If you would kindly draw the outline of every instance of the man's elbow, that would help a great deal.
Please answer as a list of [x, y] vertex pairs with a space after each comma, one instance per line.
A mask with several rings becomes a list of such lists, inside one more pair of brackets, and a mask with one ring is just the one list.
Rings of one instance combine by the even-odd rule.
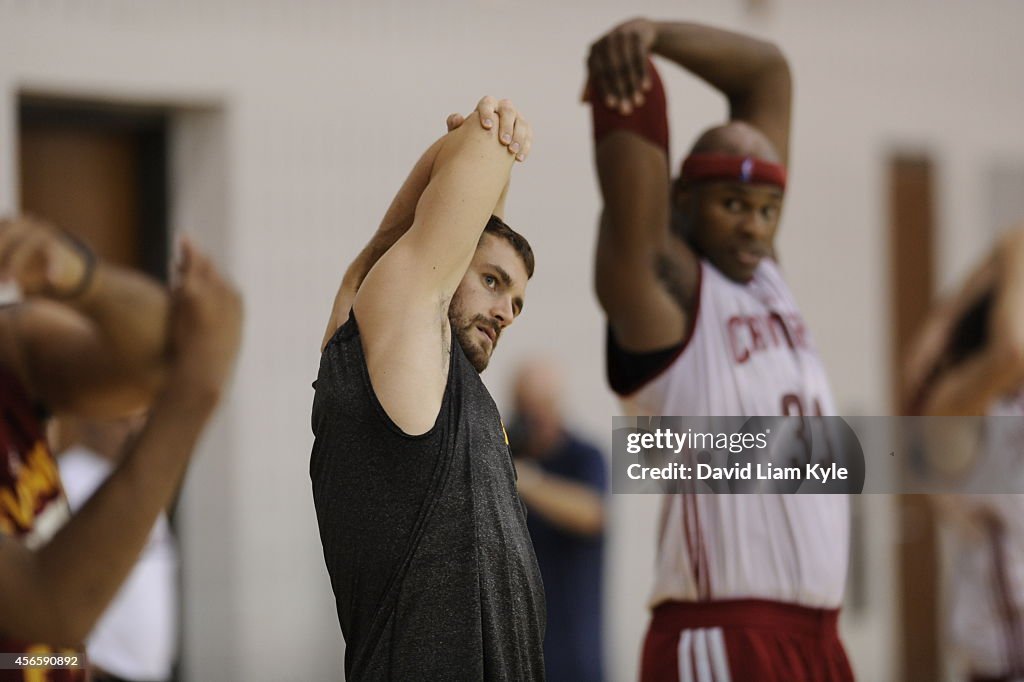
[[781, 48], [777, 44], [766, 41], [763, 44], [763, 52], [762, 63], [765, 72], [779, 75], [788, 79], [791, 77], [790, 65], [788, 60]]

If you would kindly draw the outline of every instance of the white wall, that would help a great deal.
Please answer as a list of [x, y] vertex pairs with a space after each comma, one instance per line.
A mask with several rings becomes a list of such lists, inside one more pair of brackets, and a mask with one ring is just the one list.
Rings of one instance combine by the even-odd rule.
[[[246, 293], [246, 344], [231, 400], [190, 475], [184, 510], [189, 680], [313, 680], [339, 678], [342, 648], [313, 515], [308, 477], [309, 413], [320, 336], [342, 268], [365, 241], [416, 156], [441, 131], [446, 113], [469, 109], [484, 92], [514, 98], [537, 130], [532, 159], [515, 173], [508, 220], [530, 237], [539, 259], [526, 310], [485, 379], [501, 401], [517, 358], [543, 348], [569, 368], [575, 415], [584, 429], [605, 443], [615, 406], [602, 375], [602, 323], [589, 285], [597, 198], [591, 169], [587, 110], [578, 103], [586, 44], [614, 22], [632, 15], [691, 18], [768, 36], [780, 43], [792, 61], [796, 85], [792, 178], [781, 243], [784, 265], [814, 331], [843, 409], [866, 414], [887, 413], [886, 155], [894, 148], [920, 148], [940, 162], [941, 279], [952, 283], [990, 240], [988, 171], [995, 161], [1024, 159], [1024, 82], [1018, 74], [1024, 51], [1016, 31], [1024, 20], [1024, 5], [1014, 0], [927, 0], [836, 2], [773, 0], [764, 14], [747, 15], [747, 3], [704, 0], [628, 3], [605, 0], [421, 3], [410, 2], [336, 3], [323, 0], [181, 0], [177, 2], [10, 0], [0, 3], [0, 135], [0, 209], [16, 206], [15, 94], [20, 90], [163, 103], [177, 110], [175, 226], [189, 228], [215, 250]], [[653, 499], [615, 496], [610, 551], [609, 620], [612, 680], [632, 679], [635, 673], [653, 545]], [[888, 680], [895, 660], [891, 563], [896, 536], [889, 498], [877, 497], [867, 503], [870, 608], [843, 622], [852, 657], [862, 679]], [[724, 115], [724, 102], [697, 82], [666, 68], [677, 156], [697, 131]]]

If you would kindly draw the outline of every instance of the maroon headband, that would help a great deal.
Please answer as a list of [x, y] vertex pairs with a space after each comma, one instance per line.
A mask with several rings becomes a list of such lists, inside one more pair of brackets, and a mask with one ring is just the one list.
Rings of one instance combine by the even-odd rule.
[[785, 166], [748, 156], [738, 156], [715, 153], [699, 153], [688, 156], [683, 162], [681, 178], [684, 182], [702, 182], [720, 180], [725, 180], [774, 185], [784, 190], [786, 185], [787, 175]]

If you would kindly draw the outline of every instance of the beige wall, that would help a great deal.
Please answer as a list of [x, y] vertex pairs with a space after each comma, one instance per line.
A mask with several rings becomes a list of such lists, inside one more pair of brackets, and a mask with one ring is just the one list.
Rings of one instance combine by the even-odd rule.
[[[1024, 81], [1018, 76], [1024, 50], [1016, 31], [1024, 21], [1024, 4], [1011, 0], [857, 1], [771, 0], [765, 15], [748, 15], [741, 1], [644, 2], [554, 1], [418, 3], [412, 2], [336, 3], [325, 0], [37, 1], [0, 3], [0, 134], [0, 210], [15, 207], [14, 107], [17, 90], [164, 103], [180, 112], [175, 121], [175, 226], [193, 231], [218, 253], [247, 295], [246, 343], [231, 399], [190, 476], [183, 510], [189, 679], [309, 680], [337, 678], [342, 648], [311, 504], [308, 475], [310, 384], [316, 373], [318, 343], [342, 267], [364, 242], [420, 150], [442, 131], [446, 113], [469, 109], [484, 92], [511, 97], [528, 113], [537, 133], [534, 154], [514, 177], [508, 220], [528, 234], [539, 257], [526, 311], [485, 380], [501, 402], [516, 358], [543, 348], [570, 370], [575, 416], [586, 431], [605, 442], [615, 407], [602, 378], [602, 322], [589, 285], [597, 198], [591, 170], [587, 111], [578, 103], [585, 46], [598, 33], [626, 15], [685, 16], [777, 39], [792, 61], [796, 84], [792, 179], [781, 241], [782, 259], [827, 363], [840, 405], [851, 413], [887, 413], [887, 335], [885, 157], [894, 147], [928, 150], [939, 163], [942, 282], [952, 282], [991, 239], [988, 173], [994, 162], [1024, 160]], [[608, 640], [612, 680], [632, 679], [646, 616], [643, 607], [652, 558], [653, 499], [616, 496], [609, 553]], [[867, 499], [870, 608], [843, 623], [852, 657], [863, 680], [891, 677], [896, 633], [891, 622], [893, 522], [888, 498]], [[699, 129], [724, 115], [724, 102], [695, 81], [666, 68], [677, 155]]]

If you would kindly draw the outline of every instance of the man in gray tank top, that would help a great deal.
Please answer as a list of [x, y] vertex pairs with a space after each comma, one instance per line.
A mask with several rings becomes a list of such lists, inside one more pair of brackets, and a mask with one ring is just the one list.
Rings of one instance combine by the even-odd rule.
[[529, 154], [531, 128], [509, 101], [484, 97], [469, 117], [449, 116], [449, 133], [432, 145], [414, 167], [373, 238], [345, 273], [324, 339], [312, 415], [315, 438], [310, 467], [314, 499], [325, 558], [346, 643], [345, 668], [348, 680], [543, 680], [544, 595], [503, 426], [493, 400], [480, 378], [501, 335], [519, 313], [535, 261], [527, 241], [501, 221], [511, 168]]

